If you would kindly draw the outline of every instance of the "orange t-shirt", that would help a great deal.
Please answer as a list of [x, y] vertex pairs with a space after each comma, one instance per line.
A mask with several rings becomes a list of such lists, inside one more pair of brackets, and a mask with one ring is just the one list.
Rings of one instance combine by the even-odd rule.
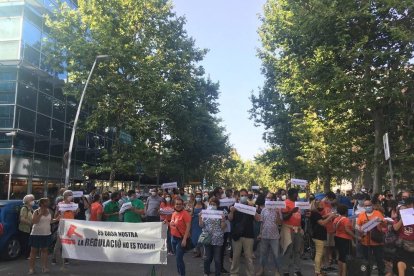
[[350, 230], [352, 231], [352, 223], [348, 217], [338, 216], [340, 217], [335, 218], [333, 222], [334, 229], [336, 229], [335, 234], [335, 236], [350, 240], [352, 240], [352, 236], [348, 234], [345, 230], [346, 227]]
[[[332, 207], [331, 203], [326, 201], [327, 200], [320, 201], [324, 204], [322, 204], [323, 208], [324, 208], [322, 212], [322, 216], [324, 217], [328, 215], [332, 212]], [[325, 224], [325, 227], [327, 231], [327, 233], [331, 234], [335, 233], [335, 230], [334, 225], [332, 221], [330, 221]]]
[[[291, 217], [288, 220], [284, 220], [283, 223], [287, 225], [294, 226], [301, 226], [301, 217], [300, 208], [297, 212], [293, 213]], [[285, 200], [286, 205], [286, 209], [282, 209], [282, 213], [286, 213], [295, 208], [295, 202], [288, 199]]]
[[[61, 213], [63, 217], [63, 219], [74, 219], [75, 217], [75, 213], [77, 212], [73, 211], [63, 211], [65, 212], [61, 212]], [[58, 208], [60, 204], [65, 204], [65, 202], [63, 201], [59, 203], [58, 206]]]
[[90, 221], [98, 221], [98, 214], [101, 214], [101, 216], [103, 212], [103, 208], [102, 206], [99, 202], [95, 202], [91, 204], [90, 211]]
[[171, 235], [178, 238], [182, 238], [185, 234], [186, 230], [186, 223], [191, 223], [191, 218], [190, 213], [185, 210], [183, 210], [179, 212], [175, 211], [172, 215], [171, 219], [170, 226]]
[[[368, 222], [369, 220], [373, 220], [374, 219], [379, 218], [382, 220], [384, 220], [384, 216], [383, 215], [380, 211], [376, 210], [374, 210], [372, 214], [370, 216], [367, 216], [365, 211], [359, 214], [357, 218], [356, 224], [359, 226], [361, 226]], [[373, 246], [377, 245], [381, 245], [383, 243], [378, 243], [370, 239], [370, 235], [368, 231], [362, 238], [361, 243], [362, 244], [367, 246], [368, 245]], [[382, 230], [380, 227], [380, 225], [377, 226], [377, 228]]]

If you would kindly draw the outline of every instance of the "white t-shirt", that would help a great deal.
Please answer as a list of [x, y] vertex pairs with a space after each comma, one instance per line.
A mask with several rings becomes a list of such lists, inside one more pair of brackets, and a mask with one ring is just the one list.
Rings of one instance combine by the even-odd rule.
[[40, 218], [40, 220], [37, 224], [33, 224], [31, 235], [33, 235], [46, 236], [51, 234], [51, 225], [50, 227], [51, 220], [51, 216], [50, 211], [47, 216], [43, 216], [43, 214]]

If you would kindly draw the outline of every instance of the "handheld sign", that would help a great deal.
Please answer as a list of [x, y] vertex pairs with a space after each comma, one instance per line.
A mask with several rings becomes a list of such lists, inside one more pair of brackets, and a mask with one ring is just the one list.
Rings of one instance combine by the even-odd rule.
[[282, 209], [286, 208], [286, 203], [283, 201], [266, 201], [265, 203], [265, 207], [271, 209]]
[[127, 202], [123, 204], [120, 209], [119, 213], [123, 213], [127, 210], [132, 208], [132, 202]]
[[162, 189], [170, 189], [177, 188], [177, 182], [171, 182], [169, 183], [163, 183], [162, 185]]
[[362, 225], [361, 229], [363, 232], [367, 232], [371, 230], [379, 224], [380, 222], [375, 219], [369, 221], [368, 222], [363, 225]]
[[202, 218], [219, 219], [221, 219], [223, 215], [223, 211], [219, 210], [202, 210], [201, 215], [202, 213]]
[[256, 208], [252, 206], [242, 204], [238, 203], [235, 203], [234, 207], [235, 207], [237, 211], [251, 215], [255, 215], [256, 213]]
[[291, 179], [291, 184], [293, 185], [297, 185], [303, 187], [305, 187], [308, 183], [308, 181], [307, 180], [299, 179]]
[[83, 196], [83, 191], [72, 191], [73, 197], [75, 198], [79, 198]]
[[231, 206], [236, 202], [234, 198], [224, 198], [219, 200], [220, 202], [220, 207], [226, 207]]
[[69, 203], [67, 204], [63, 203], [59, 203], [58, 206], [59, 211], [63, 212], [68, 211], [76, 211], [78, 208], [78, 204], [74, 203]]
[[306, 210], [310, 209], [310, 203], [308, 202], [297, 202], [296, 200], [295, 205], [295, 207], [298, 207], [299, 209]]
[[409, 209], [404, 209], [400, 210], [400, 213], [402, 221], [404, 226], [413, 225], [414, 223], [414, 209], [412, 208], [407, 208]]
[[260, 186], [252, 186], [251, 189], [254, 190], [260, 190]]
[[171, 215], [174, 211], [174, 209], [170, 208], [165, 209], [161, 208], [160, 210], [160, 214], [163, 215]]

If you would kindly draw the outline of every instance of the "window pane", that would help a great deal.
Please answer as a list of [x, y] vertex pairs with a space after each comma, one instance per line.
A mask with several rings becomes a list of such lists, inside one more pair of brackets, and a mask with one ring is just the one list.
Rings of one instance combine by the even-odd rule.
[[38, 112], [39, 112], [46, 115], [51, 116], [52, 106], [51, 96], [44, 94], [39, 92], [38, 97]]
[[17, 70], [16, 68], [4, 67], [2, 68], [0, 68], [0, 81], [15, 81], [17, 78]]
[[34, 65], [35, 66], [39, 67], [40, 61], [40, 52], [27, 44], [24, 44], [23, 51], [23, 56], [24, 60]]
[[21, 30], [20, 26], [21, 18], [19, 17], [2, 17], [4, 18], [0, 18], [0, 39], [3, 40], [19, 40], [21, 36]]
[[61, 122], [56, 120], [52, 120], [52, 139], [56, 139], [61, 142], [63, 141], [64, 135], [64, 123]]
[[10, 105], [3, 105], [1, 106], [0, 107], [0, 127], [3, 128], [12, 128], [13, 126], [13, 118], [14, 106]]
[[65, 117], [65, 106], [63, 102], [53, 99], [52, 102], [53, 114], [53, 118], [63, 121], [64, 121]]
[[39, 82], [39, 90], [42, 92], [53, 96], [53, 84], [48, 81], [40, 79]]
[[34, 110], [36, 109], [37, 95], [37, 91], [33, 88], [27, 85], [20, 83], [19, 84], [18, 88], [17, 103], [21, 106], [26, 107], [31, 109]]
[[17, 128], [31, 132], [34, 132], [35, 120], [35, 112], [25, 109], [26, 108], [17, 107], [17, 114], [16, 112], [17, 120]]
[[38, 88], [38, 78], [34, 73], [24, 70], [20, 70], [19, 73], [19, 81], [20, 81], [31, 86], [35, 88]]
[[19, 41], [0, 41], [0, 60], [15, 60], [19, 58]]
[[49, 144], [50, 146], [49, 140], [44, 140], [42, 141], [36, 141], [35, 148], [35, 152], [45, 154], [49, 154]]
[[38, 113], [37, 116], [36, 134], [39, 135], [47, 137], [49, 137], [49, 131], [51, 128], [51, 120], [50, 118], [45, 116]]
[[0, 148], [10, 148], [11, 146], [12, 137], [10, 136], [6, 136], [6, 134], [4, 133], [0, 133]]
[[23, 33], [22, 40], [27, 44], [37, 49], [40, 49], [41, 43], [41, 30], [27, 20], [23, 20]]
[[15, 138], [14, 144], [17, 149], [25, 150], [29, 151], [33, 151], [34, 139], [33, 137], [29, 136], [25, 136], [18, 134]]
[[0, 82], [0, 104], [14, 104], [15, 98], [15, 93], [16, 83], [14, 82]]

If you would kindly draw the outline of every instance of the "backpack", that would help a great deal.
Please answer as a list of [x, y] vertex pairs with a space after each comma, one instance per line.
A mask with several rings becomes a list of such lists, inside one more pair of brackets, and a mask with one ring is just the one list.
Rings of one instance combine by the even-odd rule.
[[27, 206], [23, 204], [23, 205], [18, 208], [18, 212], [17, 214], [18, 218], [17, 221], [17, 225], [19, 226], [21, 222], [20, 219], [21, 210], [24, 208], [28, 209], [27, 210], [28, 213], [30, 211], [31, 212]]

